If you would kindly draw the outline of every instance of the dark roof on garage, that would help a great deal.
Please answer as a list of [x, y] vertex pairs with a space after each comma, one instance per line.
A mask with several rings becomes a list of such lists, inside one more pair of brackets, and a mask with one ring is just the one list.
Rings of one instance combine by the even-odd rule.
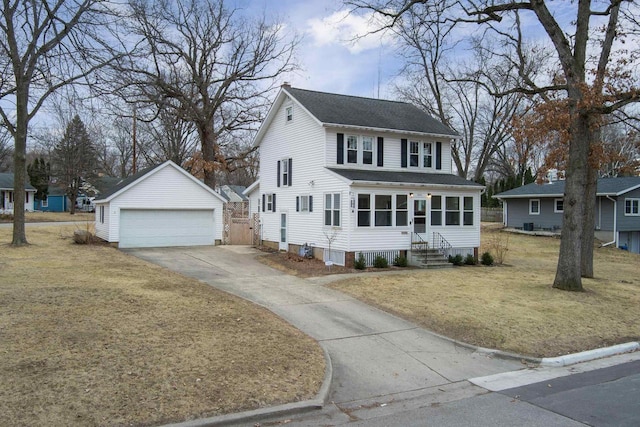
[[425, 173], [417, 172], [406, 172], [367, 170], [351, 169], [327, 168], [331, 171], [351, 181], [360, 182], [400, 183], [426, 185], [459, 186], [468, 186], [482, 188], [482, 185], [472, 181], [467, 180], [456, 175], [448, 174]]
[[283, 90], [289, 94], [322, 123], [404, 131], [416, 132], [457, 137], [457, 133], [414, 105], [403, 102], [336, 94], [299, 89], [285, 86]]
[[101, 200], [106, 199], [140, 178], [162, 165], [162, 164], [152, 166], [148, 167], [140, 171], [135, 174], [123, 179], [121, 179], [103, 192], [99, 196]]
[[[540, 197], [560, 197], [564, 195], [565, 180], [558, 180], [550, 183], [542, 184], [532, 183], [494, 195], [495, 198], [522, 198], [535, 196]], [[599, 178], [597, 184], [597, 195], [619, 195], [640, 187], [640, 177], [618, 177], [614, 178]]]

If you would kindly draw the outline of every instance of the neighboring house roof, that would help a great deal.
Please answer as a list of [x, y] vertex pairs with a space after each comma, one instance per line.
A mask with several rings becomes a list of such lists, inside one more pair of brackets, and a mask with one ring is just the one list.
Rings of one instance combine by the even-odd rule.
[[66, 196], [66, 189], [57, 185], [49, 185], [48, 188], [48, 196]]
[[232, 192], [243, 201], [247, 201], [249, 199], [242, 193], [245, 191], [246, 187], [238, 185], [223, 185], [219, 188], [221, 189], [221, 194], [225, 196], [226, 198], [230, 200], [230, 196], [231, 195], [227, 194], [227, 190]]
[[136, 184], [163, 169], [167, 167], [172, 167], [215, 196], [224, 202], [226, 202], [225, 198], [176, 164], [170, 160], [161, 164], [147, 168], [121, 181], [101, 195], [101, 200], [95, 200], [94, 203], [103, 203], [108, 202], [120, 194]]
[[[14, 190], [14, 173], [0, 173], [0, 189], [5, 190]], [[36, 190], [29, 182], [25, 182], [25, 190], [31, 192]]]
[[362, 183], [369, 182], [375, 182], [413, 184], [422, 184], [442, 186], [461, 186], [483, 188], [483, 185], [467, 180], [456, 175], [448, 174], [413, 172], [381, 171], [373, 170], [348, 169], [333, 168], [326, 168], [329, 170], [345, 178], [350, 181]]
[[244, 190], [243, 193], [246, 196], [250, 195], [251, 193], [257, 189], [259, 189], [260, 181], [259, 179], [258, 179]]
[[[537, 197], [563, 197], [565, 183], [564, 179], [545, 184], [538, 184], [534, 183], [523, 186], [494, 195], [493, 197], [498, 199]], [[633, 190], [640, 187], [640, 177], [618, 177], [616, 178], [599, 178], [597, 184], [597, 195], [606, 196], [617, 196]]]
[[259, 143], [285, 98], [289, 96], [321, 124], [327, 126], [363, 128], [382, 131], [391, 131], [407, 133], [413, 133], [452, 138], [460, 138], [459, 134], [414, 105], [403, 102], [328, 93], [307, 90], [283, 86], [256, 136], [255, 141]]
[[120, 182], [123, 178], [108, 176], [104, 176], [96, 177], [91, 180], [91, 184], [95, 187], [98, 192], [98, 195], [101, 195], [112, 188]]

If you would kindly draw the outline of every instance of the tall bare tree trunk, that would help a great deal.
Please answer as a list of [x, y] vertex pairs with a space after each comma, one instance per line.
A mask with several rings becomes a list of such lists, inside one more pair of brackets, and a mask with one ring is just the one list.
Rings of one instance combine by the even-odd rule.
[[15, 143], [14, 156], [14, 182], [13, 231], [12, 246], [20, 246], [28, 244], [26, 237], [25, 226], [25, 184], [27, 175], [26, 166], [26, 149], [28, 114], [28, 98], [29, 94], [28, 87], [20, 82], [16, 83], [16, 125], [14, 139]]
[[217, 144], [215, 133], [213, 127], [213, 121], [198, 125], [198, 129], [201, 141], [202, 154], [203, 158], [203, 163], [204, 183], [211, 188], [214, 189], [216, 184], [215, 171]]
[[589, 143], [592, 139], [592, 131], [589, 126], [590, 122], [588, 115], [579, 111], [573, 106], [570, 134], [569, 151], [564, 197], [564, 208], [562, 234], [557, 269], [553, 287], [564, 290], [575, 291], [582, 291], [581, 270], [582, 244], [585, 209], [585, 188], [587, 183], [588, 167]]
[[581, 274], [583, 278], [594, 278], [593, 260], [595, 221], [595, 211], [598, 173], [595, 167], [587, 167], [587, 184], [585, 190], [585, 210], [584, 215], [582, 244], [581, 265]]

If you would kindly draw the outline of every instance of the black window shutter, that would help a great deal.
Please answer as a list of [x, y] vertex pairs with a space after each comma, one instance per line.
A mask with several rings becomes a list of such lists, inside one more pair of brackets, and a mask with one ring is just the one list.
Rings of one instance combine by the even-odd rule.
[[406, 168], [407, 166], [407, 155], [408, 143], [407, 139], [401, 139], [401, 167]]
[[337, 164], [344, 164], [344, 134], [340, 133], [337, 133]]
[[288, 161], [288, 181], [287, 185], [290, 186], [292, 186], [292, 158], [289, 158]]
[[296, 212], [299, 212], [300, 208], [300, 197], [298, 196], [296, 196]]
[[277, 187], [280, 187], [280, 182], [281, 176], [280, 178], [281, 172], [281, 162], [279, 161], [277, 161]]
[[276, 196], [275, 192], [272, 196], [272, 212], [275, 212], [276, 210]]
[[383, 158], [384, 148], [384, 141], [383, 137], [378, 137], [377, 140], [377, 166], [381, 168], [384, 164]]
[[438, 170], [442, 169], [442, 146], [441, 142], [436, 142], [436, 169]]
[[309, 207], [309, 212], [313, 212], [313, 205], [312, 200], [313, 202], [313, 198], [310, 194], [309, 199], [309, 203], [308, 201]]
[[265, 212], [265, 207], [266, 195], [264, 194], [262, 194], [262, 212]]

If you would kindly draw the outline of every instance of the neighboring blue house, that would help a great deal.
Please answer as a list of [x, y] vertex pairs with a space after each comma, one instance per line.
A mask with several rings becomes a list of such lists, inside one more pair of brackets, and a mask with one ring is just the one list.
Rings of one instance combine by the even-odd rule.
[[[595, 212], [595, 237], [609, 244], [614, 244], [619, 247], [640, 254], [640, 177], [620, 177], [598, 179]], [[564, 181], [555, 181], [547, 184], [530, 184], [492, 196], [503, 202], [503, 222], [505, 226], [531, 231], [536, 230], [561, 231], [564, 209]]]
[[34, 206], [35, 210], [46, 212], [67, 212], [70, 208], [70, 201], [65, 193], [65, 189], [57, 186], [49, 186], [48, 190], [48, 194], [46, 198], [42, 200], [36, 199]]

